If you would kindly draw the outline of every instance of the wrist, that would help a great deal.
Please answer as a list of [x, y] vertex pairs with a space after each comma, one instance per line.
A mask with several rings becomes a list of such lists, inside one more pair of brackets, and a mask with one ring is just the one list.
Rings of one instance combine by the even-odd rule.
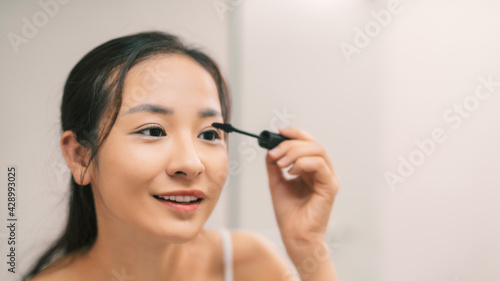
[[327, 243], [321, 239], [310, 241], [312, 240], [304, 241], [296, 241], [292, 242], [284, 243], [286, 249], [291, 259], [295, 264], [295, 260], [300, 263], [305, 259], [311, 258], [315, 260], [321, 261], [326, 259], [330, 259], [330, 249]]
[[337, 280], [336, 274], [334, 268], [332, 259], [330, 255], [330, 249], [325, 241], [318, 241], [317, 243], [311, 244], [303, 244], [286, 247], [289, 256], [294, 265], [297, 270], [297, 272], [300, 276], [300, 280], [304, 281], [315, 280]]
[[321, 233], [316, 235], [298, 236], [283, 236], [282, 234], [282, 240], [285, 246], [286, 247], [296, 251], [302, 251], [302, 250], [306, 251], [317, 246], [317, 245], [321, 245], [326, 244], [325, 239], [325, 233]]

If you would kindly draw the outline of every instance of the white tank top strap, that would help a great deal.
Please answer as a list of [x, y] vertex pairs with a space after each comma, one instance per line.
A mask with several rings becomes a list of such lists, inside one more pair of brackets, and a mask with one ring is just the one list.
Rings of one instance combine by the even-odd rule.
[[227, 281], [233, 281], [233, 250], [232, 239], [231, 234], [229, 230], [225, 228], [221, 229], [219, 229], [219, 233], [221, 234], [223, 253], [224, 269], [224, 280]]

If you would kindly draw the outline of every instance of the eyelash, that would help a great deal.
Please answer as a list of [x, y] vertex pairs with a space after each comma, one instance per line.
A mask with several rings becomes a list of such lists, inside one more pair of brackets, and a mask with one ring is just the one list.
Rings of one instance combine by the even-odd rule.
[[[147, 136], [148, 135], [141, 133], [144, 131], [153, 129], [157, 129], [161, 130], [163, 136], [165, 133], [163, 129], [161, 127], [157, 126], [149, 126], [135, 133], [140, 134], [142, 134]], [[215, 139], [221, 139], [221, 135], [218, 130], [209, 130], [201, 133], [206, 133], [213, 132], [215, 135]], [[156, 138], [160, 136], [149, 136], [147, 137], [151, 137]], [[214, 141], [213, 139], [212, 141]]]

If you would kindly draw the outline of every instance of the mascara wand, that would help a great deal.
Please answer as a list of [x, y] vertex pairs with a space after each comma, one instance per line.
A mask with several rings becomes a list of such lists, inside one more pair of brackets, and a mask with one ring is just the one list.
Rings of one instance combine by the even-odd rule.
[[246, 132], [240, 130], [235, 128], [229, 123], [217, 123], [215, 122], [210, 125], [216, 128], [223, 130], [227, 133], [232, 132], [236, 132], [253, 137], [257, 138], [259, 146], [267, 149], [271, 149], [275, 147], [285, 140], [290, 140], [290, 138], [282, 136], [281, 134], [274, 133], [266, 130], [262, 131], [259, 136]]

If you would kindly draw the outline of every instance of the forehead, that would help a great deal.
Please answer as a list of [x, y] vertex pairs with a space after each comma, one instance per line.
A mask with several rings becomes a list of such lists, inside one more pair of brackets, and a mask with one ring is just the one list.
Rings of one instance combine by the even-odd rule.
[[163, 104], [172, 107], [191, 108], [195, 109], [204, 106], [211, 106], [215, 108], [220, 108], [220, 105], [216, 83], [208, 71], [204, 68], [195, 60], [185, 55], [177, 54], [162, 54], [137, 64], [131, 68], [126, 77], [124, 86], [122, 107], [120, 112], [124, 112], [129, 108], [139, 104], [147, 103], [154, 104]]

